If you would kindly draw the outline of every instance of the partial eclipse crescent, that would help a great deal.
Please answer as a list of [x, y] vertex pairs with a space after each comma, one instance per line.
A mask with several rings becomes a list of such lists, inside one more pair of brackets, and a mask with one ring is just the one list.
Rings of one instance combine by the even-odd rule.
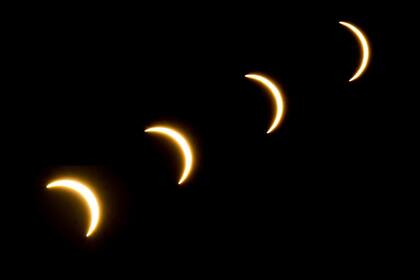
[[74, 191], [84, 198], [90, 210], [90, 214], [91, 218], [90, 225], [88, 231], [86, 235], [88, 237], [94, 232], [99, 222], [100, 215], [100, 211], [99, 204], [93, 192], [85, 185], [81, 183], [74, 180], [66, 179], [58, 180], [54, 181], [47, 185], [47, 189], [57, 188], [61, 188], [68, 189]]
[[182, 174], [177, 184], [183, 184], [188, 177], [192, 169], [193, 163], [193, 155], [191, 147], [189, 143], [186, 139], [181, 133], [174, 129], [170, 127], [158, 126], [154, 126], [156, 127], [151, 127], [145, 130], [146, 133], [155, 133], [162, 134], [168, 137], [174, 141], [178, 145], [182, 152], [184, 157], [184, 169]]
[[246, 77], [246, 78], [254, 80], [260, 83], [268, 89], [274, 98], [276, 111], [274, 118], [270, 127], [267, 132], [267, 134], [268, 134], [274, 131], [279, 125], [281, 120], [282, 120], [284, 113], [284, 102], [280, 89], [269, 79], [261, 75], [255, 74], [248, 74], [244, 76]]
[[359, 41], [362, 53], [362, 58], [358, 69], [353, 76], [349, 81], [350, 82], [351, 82], [359, 78], [365, 71], [368, 65], [370, 57], [370, 50], [368, 42], [365, 35], [363, 33], [359, 28], [352, 24], [347, 22], [340, 21], [339, 23], [347, 28], [356, 36]]

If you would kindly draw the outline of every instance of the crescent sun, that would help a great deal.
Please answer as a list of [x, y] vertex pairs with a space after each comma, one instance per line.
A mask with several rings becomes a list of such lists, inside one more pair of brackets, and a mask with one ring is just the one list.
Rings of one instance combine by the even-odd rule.
[[270, 127], [267, 132], [267, 134], [268, 134], [274, 131], [279, 125], [281, 120], [282, 120], [284, 113], [284, 99], [280, 90], [275, 84], [274, 82], [273, 82], [269, 79], [268, 78], [258, 74], [249, 74], [245, 75], [246, 78], [254, 80], [260, 83], [264, 86], [269, 90], [273, 97], [275, 102], [276, 112], [274, 118]]
[[88, 237], [94, 232], [99, 222], [100, 216], [100, 210], [98, 201], [94, 193], [85, 185], [77, 181], [68, 179], [58, 180], [54, 181], [47, 185], [48, 189], [56, 188], [60, 188], [69, 189], [77, 193], [84, 198], [90, 210], [90, 215], [91, 219], [89, 228], [86, 235]]
[[146, 133], [155, 133], [162, 134], [169, 137], [171, 139], [178, 145], [182, 152], [184, 157], [184, 169], [182, 174], [178, 182], [179, 185], [185, 182], [191, 172], [193, 164], [193, 155], [191, 147], [189, 143], [186, 139], [181, 133], [174, 129], [170, 127], [158, 126], [154, 126], [156, 127], [151, 127], [145, 130]]
[[351, 82], [357, 79], [363, 74], [367, 67], [369, 62], [370, 56], [370, 50], [367, 38], [359, 28], [352, 24], [347, 22], [340, 21], [339, 23], [347, 28], [356, 36], [359, 41], [362, 53], [362, 58], [358, 69], [353, 76], [349, 81], [350, 82]]

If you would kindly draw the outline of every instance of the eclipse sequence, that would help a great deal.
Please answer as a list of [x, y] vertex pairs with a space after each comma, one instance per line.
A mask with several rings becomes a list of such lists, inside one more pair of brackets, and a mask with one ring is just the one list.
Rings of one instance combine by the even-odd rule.
[[[186, 135], [185, 135], [175, 127], [167, 126], [152, 126], [145, 129], [145, 133], [158, 136], [163, 136], [178, 146], [183, 158], [183, 170], [178, 179], [178, 185], [187, 183], [191, 173], [194, 171], [194, 163], [195, 157], [193, 152], [194, 150], [191, 146], [191, 142]], [[67, 178], [51, 181], [46, 187], [49, 189], [68, 189], [80, 195], [86, 202], [90, 211], [90, 224], [85, 235], [89, 237], [96, 231], [101, 219], [101, 206], [96, 195], [91, 187], [79, 181]], [[266, 132], [268, 135], [280, 128], [285, 112], [285, 102], [283, 96], [284, 94], [279, 85], [266, 75], [254, 73], [249, 73], [244, 77], [256, 82], [266, 88], [274, 101], [275, 111], [273, 115], [273, 119]], [[370, 50], [368, 40], [362, 31], [352, 23], [340, 21], [339, 23], [353, 33], [357, 39], [361, 50], [361, 60], [354, 74], [349, 80], [349, 83], [361, 78], [369, 63], [370, 57]]]

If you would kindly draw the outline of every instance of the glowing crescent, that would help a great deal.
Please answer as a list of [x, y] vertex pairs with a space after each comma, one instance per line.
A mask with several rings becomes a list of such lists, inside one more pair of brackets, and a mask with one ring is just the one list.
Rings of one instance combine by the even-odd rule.
[[168, 127], [158, 126], [154, 127], [152, 127], [145, 130], [146, 133], [156, 133], [163, 134], [170, 137], [172, 139], [176, 142], [182, 151], [184, 156], [184, 170], [182, 175], [178, 183], [179, 184], [181, 184], [186, 180], [190, 173], [192, 168], [193, 162], [193, 156], [192, 151], [190, 147], [190, 145], [184, 136], [172, 128]]
[[369, 61], [370, 55], [370, 51], [368, 42], [365, 35], [362, 33], [360, 29], [355, 26], [351, 24], [346, 22], [341, 21], [338, 23], [346, 27], [352, 31], [358, 39], [359, 40], [362, 52], [362, 59], [359, 67], [357, 71], [354, 75], [349, 81], [350, 82], [354, 81], [355, 80], [361, 76], [366, 69]]
[[268, 88], [274, 98], [276, 106], [276, 113], [273, 121], [270, 128], [268, 129], [267, 134], [271, 133], [273, 130], [277, 128], [283, 116], [284, 112], [284, 103], [282, 95], [278, 87], [271, 81], [267, 78], [261, 75], [255, 74], [249, 74], [245, 75], [245, 77], [250, 79], [255, 80], [263, 85]]
[[93, 233], [97, 226], [99, 221], [100, 215], [100, 211], [98, 202], [93, 192], [86, 186], [79, 182], [72, 180], [66, 179], [61, 180], [57, 180], [47, 185], [47, 188], [64, 188], [72, 190], [76, 192], [84, 198], [88, 205], [90, 209], [91, 219], [90, 225], [88, 231], [86, 235], [88, 237]]

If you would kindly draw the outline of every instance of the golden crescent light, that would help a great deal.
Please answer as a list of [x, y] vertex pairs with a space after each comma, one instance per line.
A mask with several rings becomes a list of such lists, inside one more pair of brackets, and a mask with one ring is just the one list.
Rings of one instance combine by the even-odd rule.
[[260, 83], [266, 87], [270, 92], [274, 98], [275, 103], [276, 111], [273, 122], [267, 132], [267, 134], [271, 133], [273, 131], [279, 126], [280, 122], [281, 121], [284, 114], [284, 102], [280, 89], [269, 79], [261, 75], [257, 74], [246, 74], [245, 77], [256, 81]]
[[170, 127], [160, 126], [154, 126], [156, 127], [151, 127], [145, 130], [146, 133], [157, 133], [162, 134], [169, 137], [176, 142], [182, 151], [184, 156], [184, 170], [178, 184], [182, 184], [188, 177], [192, 169], [193, 163], [193, 155], [191, 147], [189, 143], [183, 135], [174, 129]]
[[87, 203], [90, 210], [91, 219], [90, 224], [88, 231], [86, 235], [88, 237], [94, 232], [99, 222], [100, 216], [100, 211], [99, 204], [96, 198], [94, 193], [85, 185], [77, 181], [68, 179], [58, 180], [54, 181], [47, 185], [47, 189], [58, 188], [62, 188], [69, 189], [76, 192], [85, 199]]
[[358, 39], [359, 40], [362, 52], [362, 57], [359, 68], [353, 76], [349, 81], [350, 82], [351, 82], [357, 79], [363, 74], [367, 67], [369, 62], [370, 56], [370, 50], [368, 42], [365, 35], [363, 33], [359, 28], [350, 23], [341, 21], [338, 23], [348, 28]]

